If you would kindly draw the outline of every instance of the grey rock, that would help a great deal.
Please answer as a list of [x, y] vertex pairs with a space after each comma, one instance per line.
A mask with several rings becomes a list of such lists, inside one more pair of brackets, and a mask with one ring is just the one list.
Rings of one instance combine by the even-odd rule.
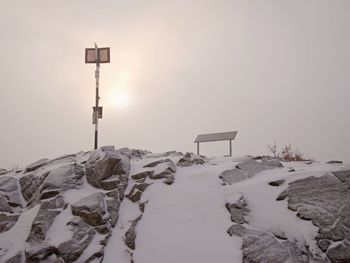
[[73, 233], [73, 237], [68, 241], [61, 244], [57, 247], [57, 254], [64, 259], [65, 262], [72, 262], [76, 261], [88, 246], [91, 242], [96, 232], [79, 218], [75, 217], [67, 223], [72, 227], [71, 229]]
[[280, 201], [285, 200], [288, 196], [288, 192], [289, 191], [285, 190], [283, 191], [282, 191], [276, 199], [276, 201]]
[[279, 239], [286, 240], [288, 239], [284, 231], [283, 231], [279, 229], [275, 229], [270, 232], [275, 236], [275, 237]]
[[219, 178], [223, 180], [226, 183], [230, 185], [237, 182], [245, 180], [247, 177], [242, 171], [236, 168], [234, 168], [232, 169], [223, 171], [220, 175]]
[[136, 232], [136, 227], [139, 221], [142, 217], [142, 215], [136, 218], [136, 219], [132, 221], [131, 225], [127, 232], [125, 234], [124, 242], [131, 250], [135, 250], [135, 241], [137, 233]]
[[318, 245], [323, 252], [326, 252], [329, 246], [331, 245], [331, 241], [327, 239], [322, 239], [318, 241]]
[[8, 215], [4, 213], [0, 213], [0, 233], [5, 232], [12, 228], [16, 223], [19, 217], [19, 215]]
[[332, 160], [330, 161], [325, 162], [328, 164], [342, 164], [343, 162], [344, 161], [334, 160]]
[[20, 195], [20, 191], [18, 187], [18, 180], [12, 177], [2, 176], [0, 178], [0, 194], [5, 196], [9, 205], [12, 207], [21, 207], [22, 203]]
[[153, 177], [154, 173], [154, 171], [152, 170], [150, 171], [145, 171], [135, 174], [131, 176], [132, 179], [140, 182], [144, 182], [148, 176], [148, 178], [149, 178]]
[[189, 166], [201, 164], [201, 165], [205, 163], [205, 159], [203, 157], [189, 153], [188, 151], [178, 162], [177, 165], [181, 167], [189, 167]]
[[23, 261], [23, 256], [21, 252], [19, 252], [19, 253], [5, 261], [5, 263], [22, 263]]
[[5, 170], [7, 169], [0, 168], [0, 175], [3, 175], [8, 173], [11, 171]]
[[308, 262], [306, 247], [300, 247], [295, 243], [288, 241], [279, 242], [277, 238], [267, 233], [263, 232], [258, 232], [253, 235], [249, 234], [243, 237], [242, 249], [243, 251], [243, 262], [246, 263], [272, 263], [270, 262], [279, 263], [304, 263]]
[[136, 202], [140, 200], [142, 195], [142, 194], [149, 185], [152, 185], [147, 183], [142, 183], [140, 184], [134, 184], [132, 188], [128, 194], [127, 193], [126, 197], [133, 202]]
[[[113, 181], [118, 180], [118, 177], [114, 175], [121, 175], [125, 174], [128, 178], [130, 167], [130, 160], [126, 157], [121, 155], [118, 151], [111, 150], [115, 148], [106, 148], [105, 150], [101, 149], [96, 150], [91, 153], [85, 165], [86, 177], [88, 182], [93, 186], [97, 188], [109, 188], [105, 190], [115, 189], [117, 185], [113, 182], [113, 187], [110, 186], [106, 187], [109, 183], [108, 179], [114, 176]], [[101, 181], [106, 181], [103, 185], [101, 185]]]
[[32, 199], [37, 199], [38, 201], [39, 197], [40, 187], [46, 178], [50, 173], [49, 171], [48, 171], [41, 174], [29, 174], [24, 176], [19, 179], [22, 194], [24, 198], [27, 202], [32, 201]]
[[41, 159], [29, 165], [25, 168], [25, 172], [31, 172], [36, 170], [44, 165], [48, 162], [48, 159], [46, 158], [42, 159]]
[[46, 239], [47, 233], [55, 218], [67, 205], [64, 200], [62, 196], [59, 196], [54, 199], [47, 201], [42, 202], [38, 213], [33, 222], [27, 241], [26, 249], [25, 253], [27, 262], [38, 262], [56, 252], [56, 248], [48, 243]]
[[247, 204], [243, 196], [240, 199], [233, 203], [226, 203], [226, 207], [230, 213], [231, 215], [231, 221], [236, 222], [234, 223], [242, 224], [246, 222], [245, 218], [244, 217], [249, 211], [247, 207]]
[[116, 224], [118, 220], [119, 215], [119, 211], [120, 203], [119, 199], [113, 198], [108, 198], [110, 199], [106, 199], [107, 212], [108, 211], [109, 213], [111, 227], [115, 227]]
[[350, 170], [342, 170], [340, 171], [336, 171], [332, 173], [343, 183], [349, 188], [350, 188]]
[[313, 176], [290, 183], [287, 191], [288, 201], [288, 208], [297, 212], [297, 216], [306, 220], [311, 220], [314, 225], [318, 226], [319, 230], [316, 239], [321, 241], [317, 243], [323, 251], [326, 247], [325, 244], [338, 241], [342, 241], [339, 245], [333, 246], [327, 250], [327, 255], [332, 262], [350, 262], [350, 254], [346, 251], [350, 251], [350, 193], [346, 181], [347, 177], [346, 172], [342, 172], [335, 176], [331, 174], [325, 175], [321, 177], [313, 177]]
[[105, 197], [104, 193], [100, 192], [96, 193], [95, 193], [83, 198], [75, 203], [71, 205], [72, 213], [72, 214], [76, 216], [80, 216], [84, 221], [86, 223], [89, 225], [94, 226], [98, 226], [103, 225], [107, 222], [104, 216], [106, 213], [106, 209], [104, 197]]
[[280, 180], [272, 181], [268, 183], [269, 185], [274, 186], [280, 186], [281, 185], [286, 181], [283, 179]]
[[233, 235], [241, 237], [245, 236], [247, 233], [247, 229], [243, 226], [240, 224], [235, 224], [231, 226], [227, 231], [227, 233], [231, 236]]
[[255, 160], [251, 159], [240, 163], [235, 167], [239, 169], [249, 178], [261, 172], [266, 170], [278, 168], [282, 168], [283, 166], [279, 161], [275, 160], [268, 160], [264, 159], [260, 162], [259, 162]]
[[7, 197], [4, 195], [0, 194], [0, 212], [14, 213], [13, 212], [13, 211], [11, 207], [8, 202]]

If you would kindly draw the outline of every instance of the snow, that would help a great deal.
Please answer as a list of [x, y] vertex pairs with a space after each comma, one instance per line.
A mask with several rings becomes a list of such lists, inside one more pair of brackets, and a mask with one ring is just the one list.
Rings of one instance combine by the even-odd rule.
[[22, 213], [17, 222], [9, 231], [0, 234], [0, 261], [4, 262], [11, 257], [16, 255], [18, 251], [23, 251], [25, 248], [25, 242], [28, 236], [34, 219], [39, 211], [40, 205], [37, 205], [27, 211]]

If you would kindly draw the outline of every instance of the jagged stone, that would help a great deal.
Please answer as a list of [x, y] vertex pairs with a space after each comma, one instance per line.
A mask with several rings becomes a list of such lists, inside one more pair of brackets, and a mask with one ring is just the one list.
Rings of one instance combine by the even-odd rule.
[[349, 189], [346, 183], [348, 173], [343, 171], [335, 176], [330, 174], [319, 177], [313, 176], [291, 182], [286, 192], [288, 199], [288, 208], [297, 212], [297, 216], [306, 220], [312, 220], [313, 224], [319, 227], [318, 234], [315, 239], [323, 241], [317, 243], [323, 251], [326, 244], [338, 241], [342, 241], [339, 245], [333, 246], [327, 250], [327, 255], [332, 262], [345, 262], [350, 261], [350, 254], [346, 251], [350, 251], [350, 199], [350, 194]]
[[[114, 147], [106, 147], [94, 151], [91, 153], [85, 165], [86, 175], [87, 181], [93, 186], [97, 188], [102, 188], [101, 181], [106, 181], [103, 183], [108, 183], [108, 179], [114, 175], [129, 175], [130, 165], [130, 160], [126, 157], [122, 155], [117, 151], [114, 150]], [[112, 187], [108, 186], [106, 190], [112, 190]], [[119, 178], [115, 177], [115, 181]], [[117, 187], [114, 183], [113, 187]], [[105, 189], [107, 184], [104, 184]]]
[[18, 180], [12, 177], [5, 176], [1, 176], [0, 179], [0, 194], [5, 196], [9, 206], [14, 207], [22, 206], [22, 203], [18, 186]]
[[118, 220], [119, 214], [120, 200], [115, 198], [111, 198], [106, 200], [107, 210], [109, 212], [110, 222], [113, 228], [116, 224]]
[[24, 176], [19, 179], [22, 194], [24, 198], [28, 203], [29, 200], [30, 202], [33, 197], [39, 199], [40, 186], [44, 181], [46, 178], [50, 173], [51, 172], [47, 171], [40, 175], [33, 174], [29, 174]]
[[320, 240], [319, 240], [317, 244], [323, 252], [326, 252], [328, 248], [331, 244], [331, 241], [327, 239], [322, 239]]
[[27, 241], [26, 249], [25, 253], [27, 262], [38, 262], [43, 259], [56, 252], [56, 248], [46, 242], [47, 233], [55, 218], [67, 205], [61, 195], [49, 201], [42, 202], [41, 206], [38, 213], [33, 222]]
[[232, 203], [227, 202], [226, 204], [226, 208], [227, 208], [231, 215], [231, 221], [236, 222], [234, 223], [242, 224], [246, 222], [245, 218], [244, 217], [249, 211], [247, 207], [247, 204], [243, 196], [241, 196], [238, 200]]
[[75, 217], [67, 223], [72, 227], [71, 230], [74, 233], [71, 239], [61, 244], [57, 248], [57, 254], [64, 259], [65, 262], [72, 262], [76, 261], [88, 246], [92, 240], [95, 235], [95, 231], [85, 223], [79, 217]]
[[81, 199], [75, 203], [71, 205], [72, 213], [72, 214], [76, 216], [80, 216], [84, 221], [86, 223], [92, 226], [98, 226], [106, 224], [106, 220], [104, 216], [106, 213], [106, 208], [104, 198], [104, 193], [100, 192], [99, 192], [90, 195]]
[[286, 181], [283, 179], [280, 180], [272, 181], [268, 183], [269, 185], [274, 186], [280, 186], [281, 185]]
[[249, 178], [261, 172], [266, 170], [278, 168], [282, 168], [283, 166], [279, 161], [275, 160], [268, 160], [264, 159], [263, 158], [261, 162], [259, 162], [255, 160], [251, 159], [240, 163], [236, 165], [236, 168], [239, 169]]
[[288, 192], [289, 191], [285, 190], [283, 191], [282, 191], [276, 199], [276, 201], [280, 201], [285, 200], [288, 196]]
[[283, 263], [287, 262], [292, 263], [307, 263], [308, 261], [307, 252], [305, 247], [300, 247], [295, 243], [288, 241], [279, 242], [276, 237], [267, 233], [263, 232], [259, 232], [252, 235], [249, 234], [243, 237], [243, 242], [242, 246], [243, 254], [243, 262], [246, 263], [272, 263], [270, 262], [279, 263]]
[[0, 193], [0, 212], [3, 212], [12, 213], [13, 211], [11, 207], [8, 203], [7, 197], [5, 195], [1, 195]]
[[19, 215], [8, 215], [4, 213], [0, 213], [0, 233], [5, 232], [12, 228], [16, 223], [19, 217]]
[[136, 202], [140, 200], [142, 195], [142, 194], [149, 185], [152, 185], [147, 183], [146, 183], [143, 183], [139, 184], [134, 184], [131, 190], [130, 190], [129, 194], [126, 195], [127, 198], [133, 202]]
[[227, 170], [226, 170], [221, 173], [219, 177], [221, 179], [226, 183], [230, 185], [232, 184], [246, 179], [247, 177], [242, 171], [236, 168], [231, 169]]
[[132, 221], [131, 225], [127, 232], [125, 234], [124, 242], [131, 250], [135, 250], [135, 246], [136, 232], [135, 228], [139, 221], [142, 217], [142, 215], [136, 218], [136, 219]]
[[201, 165], [205, 163], [205, 159], [203, 157], [189, 153], [188, 151], [178, 162], [177, 165], [181, 167], [187, 167], [191, 166], [195, 164], [201, 164]]
[[48, 159], [46, 158], [42, 159], [41, 159], [29, 165], [25, 168], [25, 172], [31, 172], [36, 170], [44, 165], [48, 162]]
[[152, 170], [150, 171], [145, 171], [132, 175], [131, 177], [133, 180], [140, 181], [143, 183], [146, 179], [147, 177], [149, 178], [153, 177], [154, 173], [154, 171]]

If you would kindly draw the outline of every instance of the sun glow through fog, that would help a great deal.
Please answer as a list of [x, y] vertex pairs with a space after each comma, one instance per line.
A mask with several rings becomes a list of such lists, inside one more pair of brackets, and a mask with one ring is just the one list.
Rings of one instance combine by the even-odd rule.
[[130, 102], [129, 81], [129, 76], [128, 72], [124, 71], [119, 74], [119, 75], [117, 79], [110, 87], [110, 91], [108, 97], [109, 103], [111, 107], [123, 108], [127, 108], [130, 106]]

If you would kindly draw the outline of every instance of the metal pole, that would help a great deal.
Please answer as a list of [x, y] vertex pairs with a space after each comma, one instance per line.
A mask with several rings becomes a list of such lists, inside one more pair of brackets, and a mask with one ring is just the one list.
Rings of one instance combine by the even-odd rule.
[[99, 59], [98, 48], [95, 42], [95, 46], [96, 64], [96, 69], [95, 73], [96, 83], [96, 92], [95, 111], [95, 136], [94, 145], [94, 149], [97, 149], [98, 147], [98, 116], [99, 98], [99, 70], [100, 66]]
[[229, 147], [230, 155], [232, 158], [232, 140], [229, 140]]
[[199, 155], [199, 142], [197, 142], [197, 155]]

